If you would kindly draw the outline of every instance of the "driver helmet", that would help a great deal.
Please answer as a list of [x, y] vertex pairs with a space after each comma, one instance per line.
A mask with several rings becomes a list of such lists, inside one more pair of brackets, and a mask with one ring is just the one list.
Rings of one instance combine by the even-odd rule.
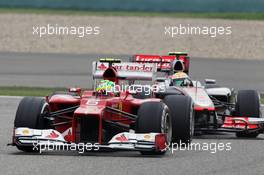
[[96, 89], [96, 92], [101, 93], [107, 95], [109, 93], [114, 93], [115, 95], [115, 83], [113, 81], [107, 80], [100, 80], [100, 81]]
[[189, 77], [186, 73], [182, 72], [178, 72], [174, 74], [171, 76], [171, 79], [173, 86], [183, 86], [184, 82], [185, 79], [189, 79]]

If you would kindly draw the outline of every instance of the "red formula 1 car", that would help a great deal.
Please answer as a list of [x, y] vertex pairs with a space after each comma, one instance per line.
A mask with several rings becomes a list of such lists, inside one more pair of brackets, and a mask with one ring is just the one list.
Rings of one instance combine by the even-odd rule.
[[157, 93], [155, 96], [162, 99], [168, 95], [179, 95], [191, 97], [194, 103], [194, 115], [195, 113], [194, 129], [196, 133], [219, 132], [235, 132], [237, 137], [257, 137], [259, 134], [264, 132], [264, 119], [262, 116], [260, 106], [260, 97], [257, 91], [253, 90], [240, 90], [235, 93], [232, 89], [226, 87], [222, 87], [216, 84], [215, 80], [206, 79], [204, 87], [199, 81], [192, 80], [188, 77], [190, 60], [186, 53], [174, 53], [172, 52], [165, 56], [153, 55], [133, 55], [131, 61], [143, 64], [148, 63], [157, 63], [160, 74], [156, 79], [156, 83], [160, 86], [165, 86], [166, 91]]
[[[14, 125], [13, 145], [23, 151], [38, 151], [42, 146], [56, 148], [72, 146], [82, 143], [89, 144], [89, 148], [92, 147], [96, 150], [116, 150], [139, 151], [144, 154], [164, 154], [166, 151], [166, 147], [172, 140], [187, 139], [191, 139], [192, 133], [190, 129], [190, 120], [192, 120], [192, 100], [188, 97], [171, 96], [163, 100], [151, 97], [146, 98], [142, 98], [132, 91], [128, 91], [106, 92], [94, 90], [89, 90], [81, 92], [80, 88], [71, 88], [69, 92], [56, 92], [45, 98], [31, 97], [26, 97], [21, 100], [17, 110]], [[93, 62], [93, 75], [95, 86], [100, 79], [109, 80], [117, 85], [123, 85], [127, 82], [135, 80], [140, 80], [149, 81], [155, 79], [156, 68], [156, 64], [122, 63], [118, 60], [114, 59], [104, 59], [99, 62]], [[168, 105], [179, 111], [173, 114], [169, 110]], [[174, 105], [174, 101], [179, 102]]]

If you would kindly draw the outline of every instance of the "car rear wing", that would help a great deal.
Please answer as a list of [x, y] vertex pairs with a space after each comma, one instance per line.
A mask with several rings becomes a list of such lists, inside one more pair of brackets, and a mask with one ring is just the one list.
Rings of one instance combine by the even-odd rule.
[[116, 75], [115, 75], [118, 79], [129, 80], [141, 80], [154, 81], [156, 77], [157, 67], [157, 65], [153, 63], [143, 63], [145, 64], [133, 62], [135, 63], [129, 62], [107, 62], [95, 61], [97, 62], [93, 62], [93, 78], [95, 79], [99, 79], [103, 78], [103, 76], [106, 70], [110, 67], [111, 67], [116, 71]]
[[187, 53], [171, 52], [170, 51], [169, 55], [162, 55], [164, 56], [156, 55], [146, 55], [140, 54], [134, 55], [131, 57], [131, 61], [133, 62], [144, 63], [156, 63], [157, 65], [157, 69], [158, 71], [169, 72], [175, 70], [175, 65], [178, 65], [178, 63], [182, 63], [182, 70], [180, 71], [183, 71], [188, 74], [189, 73], [189, 69], [190, 59]]

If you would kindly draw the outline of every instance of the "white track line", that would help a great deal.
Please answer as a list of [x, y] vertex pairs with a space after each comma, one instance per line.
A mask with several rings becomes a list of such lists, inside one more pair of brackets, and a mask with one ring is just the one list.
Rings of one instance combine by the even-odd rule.
[[20, 99], [24, 97], [21, 96], [0, 96], [0, 99]]

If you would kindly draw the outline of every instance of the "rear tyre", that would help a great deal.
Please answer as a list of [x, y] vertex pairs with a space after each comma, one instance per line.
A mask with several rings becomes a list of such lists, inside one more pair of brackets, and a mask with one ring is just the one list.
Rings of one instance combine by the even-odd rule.
[[[157, 133], [164, 133], [166, 136], [167, 143], [168, 145], [171, 141], [172, 132], [171, 121], [169, 110], [167, 106], [164, 103], [160, 102], [146, 102], [141, 105], [138, 111], [138, 117], [136, 123], [135, 132], [138, 133], [148, 133], [152, 132]], [[141, 154], [146, 155], [161, 155], [166, 153], [166, 151], [159, 151], [161, 152], [153, 151], [141, 151]]]
[[191, 142], [193, 136], [194, 130], [194, 118], [193, 107], [193, 103], [191, 98], [187, 96], [177, 95], [169, 95], [165, 97], [164, 102], [169, 108], [171, 114], [172, 122], [172, 141], [175, 142], [179, 143], [179, 142], [187, 144]]
[[[21, 127], [25, 127], [33, 129], [46, 129], [50, 127], [49, 125], [49, 121], [43, 117], [43, 114], [48, 113], [49, 113], [49, 106], [46, 102], [45, 99], [38, 97], [24, 97], [20, 102], [17, 110], [16, 115], [14, 122], [14, 127], [16, 128]], [[33, 147], [29, 146], [21, 146], [17, 145], [17, 149], [28, 152], [34, 152]]]
[[[261, 117], [260, 108], [260, 100], [258, 92], [254, 90], [240, 90], [239, 92], [238, 90], [235, 107], [235, 112], [236, 116], [247, 117], [259, 118]], [[244, 132], [238, 132], [237, 131], [236, 136], [239, 137], [255, 138], [260, 134], [257, 132], [250, 133]]]

